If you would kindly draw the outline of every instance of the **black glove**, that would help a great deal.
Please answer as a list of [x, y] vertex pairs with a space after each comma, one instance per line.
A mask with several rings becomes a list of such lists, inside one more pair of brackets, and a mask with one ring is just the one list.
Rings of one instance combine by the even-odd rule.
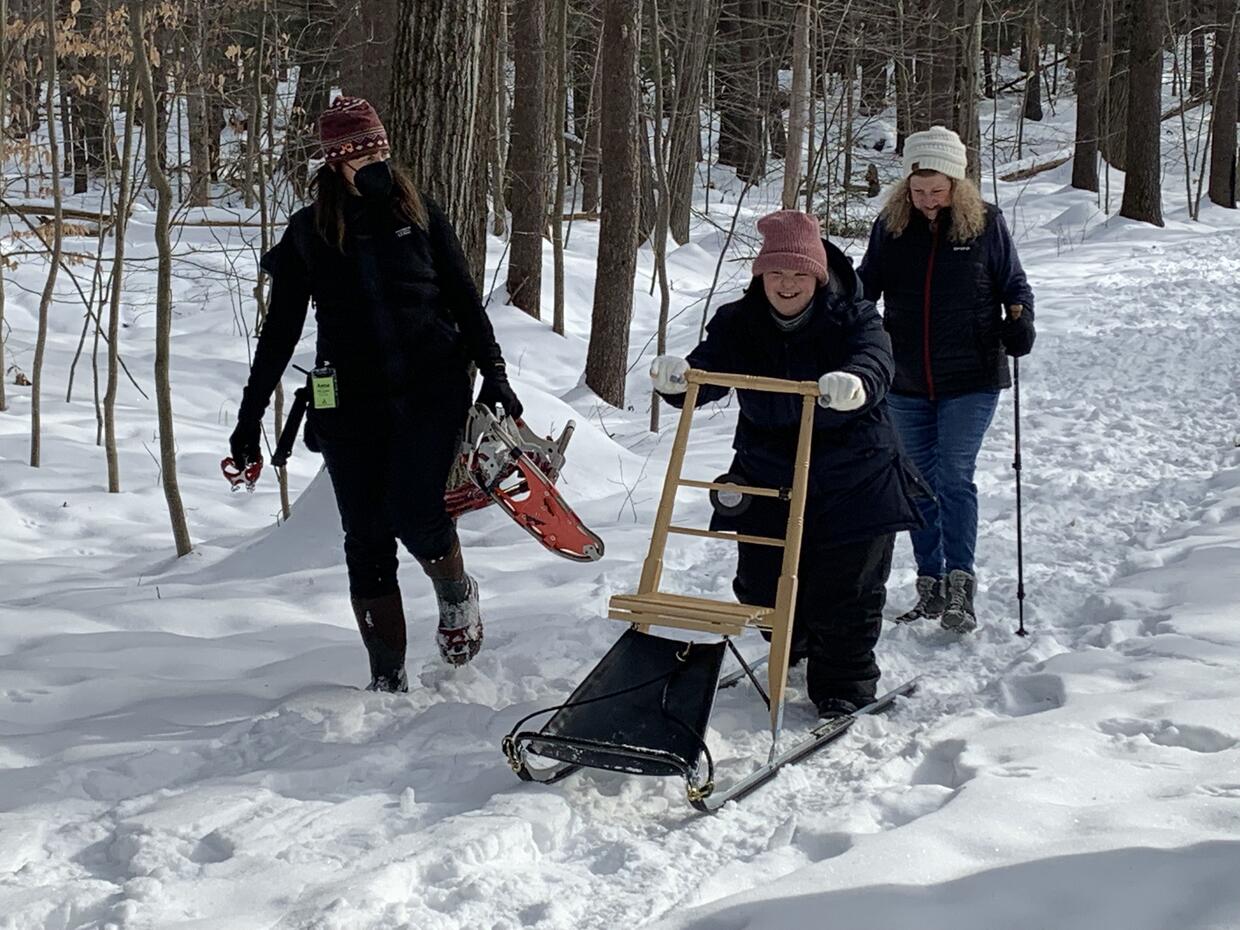
[[261, 421], [244, 419], [239, 421], [229, 440], [231, 456], [237, 468], [243, 469], [249, 464], [262, 461], [261, 442]]
[[495, 375], [488, 377], [484, 377], [480, 391], [477, 399], [477, 403], [484, 405], [497, 415], [496, 404], [501, 405], [506, 415], [519, 420], [523, 412], [523, 406], [513, 391], [505, 375]]
[[1002, 322], [1001, 337], [1007, 356], [1020, 357], [1027, 355], [1031, 352], [1035, 337], [1035, 332], [1032, 320], [1027, 316], [1023, 314], [1019, 317], [1006, 319]]

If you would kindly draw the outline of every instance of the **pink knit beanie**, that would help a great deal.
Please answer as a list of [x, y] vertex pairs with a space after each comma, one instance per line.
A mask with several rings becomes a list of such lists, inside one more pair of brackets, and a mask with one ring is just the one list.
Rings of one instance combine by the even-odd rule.
[[788, 270], [813, 274], [821, 285], [828, 281], [826, 252], [823, 244], [817, 219], [809, 214], [794, 210], [780, 210], [758, 220], [757, 229], [763, 236], [763, 244], [753, 266], [753, 274], [757, 276], [769, 271]]

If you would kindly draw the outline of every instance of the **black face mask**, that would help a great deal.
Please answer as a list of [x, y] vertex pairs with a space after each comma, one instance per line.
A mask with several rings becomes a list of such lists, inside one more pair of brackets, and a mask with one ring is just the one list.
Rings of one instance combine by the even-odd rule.
[[368, 201], [382, 201], [390, 195], [393, 185], [393, 179], [389, 165], [386, 160], [368, 164], [357, 170], [354, 175], [353, 184], [361, 196]]

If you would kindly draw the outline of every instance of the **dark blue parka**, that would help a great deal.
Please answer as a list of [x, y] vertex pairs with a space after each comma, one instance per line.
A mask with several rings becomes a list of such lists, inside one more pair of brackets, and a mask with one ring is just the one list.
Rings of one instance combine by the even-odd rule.
[[[907, 227], [898, 237], [892, 234], [881, 217], [875, 223], [859, 272], [867, 300], [884, 302], [884, 325], [890, 336], [896, 369], [891, 391], [932, 398], [1011, 387], [1011, 378], [1005, 354], [1019, 356], [1029, 353], [1035, 340], [1033, 296], [1000, 209], [987, 203], [983, 233], [962, 244], [950, 240], [951, 209], [942, 211], [933, 229], [923, 214], [913, 209]], [[1004, 306], [1021, 303], [1025, 309], [1017, 320], [1004, 320]]]
[[[705, 370], [813, 382], [827, 372], [843, 369], [860, 377], [866, 389], [866, 403], [857, 410], [842, 412], [816, 406], [806, 518], [807, 538], [817, 544], [849, 543], [921, 526], [912, 495], [923, 492], [920, 478], [902, 454], [883, 402], [894, 372], [890, 343], [874, 305], [861, 297], [859, 279], [843, 252], [826, 242], [830, 281], [816, 291], [806, 324], [793, 332], [782, 331], [775, 321], [760, 278], [756, 278], [740, 300], [720, 307], [707, 327], [707, 337], [686, 357], [691, 367]], [[801, 414], [801, 396], [738, 390], [739, 413], [731, 472], [759, 486], [790, 488]], [[712, 528], [783, 536], [787, 505], [763, 497], [752, 502], [748, 512], [737, 518], [714, 517]], [[727, 389], [703, 385], [698, 396], [699, 405], [725, 397]], [[683, 406], [684, 395], [664, 395], [675, 406]]]

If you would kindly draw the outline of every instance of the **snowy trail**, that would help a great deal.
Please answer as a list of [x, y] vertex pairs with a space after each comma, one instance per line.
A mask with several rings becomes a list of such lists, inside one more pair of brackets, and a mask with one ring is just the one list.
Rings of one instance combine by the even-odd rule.
[[[1177, 661], [1239, 680], [1237, 651], [1225, 628], [1168, 626], [1168, 608], [1153, 596], [1107, 589], [1132, 573], [1170, 571], [1191, 554], [1195, 525], [1240, 517], [1240, 496], [1226, 491], [1237, 456], [1240, 230], [1175, 223], [1158, 235], [1117, 220], [1066, 252], [1054, 221], [1081, 215], [1086, 195], [1061, 191], [1062, 168], [1021, 193], [1021, 253], [1038, 293], [1040, 341], [1022, 370], [1028, 640], [1016, 639], [1012, 402], [1006, 395], [979, 462], [981, 632], [963, 641], [927, 626], [887, 627], [879, 651], [887, 685], [921, 673], [920, 695], [710, 819], [691, 813], [679, 782], [585, 772], [549, 789], [518, 784], [499, 754], [499, 739], [520, 716], [563, 698], [622, 630], [602, 617], [608, 595], [634, 585], [670, 439], [644, 433], [645, 409], [598, 414], [576, 386], [584, 320], [570, 320], [570, 340], [558, 340], [514, 312], [497, 313], [504, 343], [527, 344], [542, 365], [516, 368], [524, 400], [545, 421], [579, 418], [565, 489], [608, 542], [607, 560], [588, 568], [542, 558], [517, 529], [493, 513], [466, 519], [461, 533], [484, 593], [488, 646], [470, 669], [449, 673], [432, 654], [429, 593], [406, 568], [413, 693], [402, 697], [355, 691], [363, 661], [344, 604], [330, 493], [303, 454], [293, 459], [296, 487], [311, 485], [288, 526], [258, 532], [273, 497], [222, 498], [214, 462], [238, 357], [189, 377], [182, 446], [201, 552], [183, 566], [169, 560], [157, 488], [107, 501], [95, 469], [29, 476], [20, 458], [23, 423], [0, 423], [5, 540], [0, 541], [0, 928], [476, 928], [552, 930], [683, 923], [683, 910], [762, 890], [783, 877], [864, 874], [893, 849], [907, 875], [968, 882], [1001, 867], [982, 846], [994, 840], [1010, 858], [1044, 859], [1035, 878], [1067, 873], [996, 799], [1020, 790], [1022, 814], [1052, 840], [1072, 837], [1116, 871], [1147, 860], [1112, 853], [1101, 836], [1136, 819], [1122, 805], [1175, 792], [1185, 777], [1201, 786], [1163, 827], [1168, 844], [1191, 828], [1203, 843], [1182, 861], [1212, 877], [1236, 846], [1213, 844], [1240, 803], [1235, 774], [1240, 732], [1233, 708], [1174, 704], [1192, 690]], [[720, 698], [712, 744], [725, 778], [766, 750], [765, 711], [743, 685]], [[735, 556], [720, 544], [691, 540], [671, 555], [668, 586], [726, 597]], [[689, 466], [708, 478], [727, 465], [734, 410], [703, 411]], [[1088, 798], [1100, 778], [1116, 796], [1082, 840], [1063, 800]], [[44, 456], [63, 460], [94, 424], [87, 409], [66, 413]], [[190, 319], [181, 351], [210, 358], [225, 310]], [[678, 301], [695, 300], [709, 283], [700, 242], [683, 250]], [[888, 614], [904, 606], [913, 576], [907, 540], [899, 542]], [[794, 671], [789, 727], [810, 724], [801, 674]], [[654, 305], [642, 299], [633, 329], [635, 353], [648, 341]], [[698, 312], [677, 318], [673, 352], [696, 342]], [[1096, 721], [1055, 717], [1084, 696], [1098, 704]], [[694, 927], [746, 926], [743, 910], [727, 924], [707, 910]], [[72, 350], [72, 325], [53, 340], [57, 366]], [[685, 522], [705, 521], [705, 500], [685, 497]], [[636, 358], [629, 396], [644, 399], [643, 366]], [[1132, 697], [1155, 667], [1158, 690]], [[141, 451], [125, 462], [128, 475], [141, 469]]]

